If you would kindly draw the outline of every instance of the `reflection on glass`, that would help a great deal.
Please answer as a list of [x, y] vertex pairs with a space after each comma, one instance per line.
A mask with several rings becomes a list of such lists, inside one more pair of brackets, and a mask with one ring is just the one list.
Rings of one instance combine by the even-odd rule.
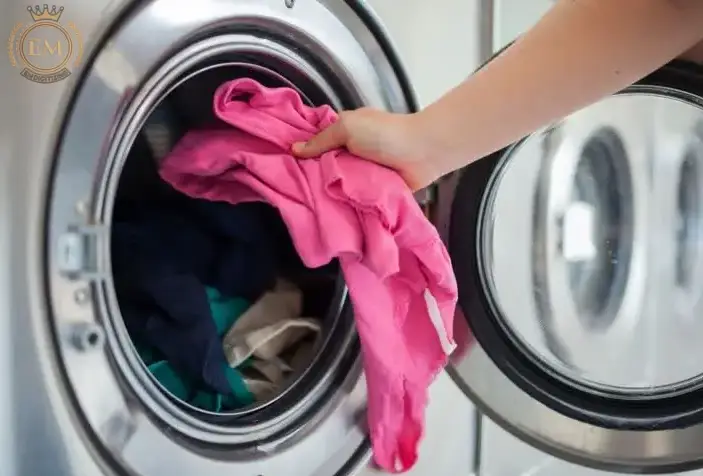
[[[569, 283], [578, 312], [578, 318], [583, 320], [585, 325], [592, 329], [603, 329], [611, 325], [617, 315], [627, 281], [627, 276], [631, 255], [633, 215], [631, 178], [623, 145], [616, 133], [610, 129], [604, 129], [588, 141], [583, 149], [574, 174], [574, 184], [571, 196], [572, 203], [568, 206], [565, 216], [563, 233], [565, 257], [568, 262]], [[569, 243], [587, 241], [580, 254], [569, 253]]]
[[696, 265], [699, 259], [699, 248], [701, 244], [701, 185], [699, 181], [700, 165], [698, 158], [694, 151], [689, 150], [686, 154], [681, 166], [677, 197], [677, 212], [678, 224], [677, 231], [676, 280], [677, 285], [683, 288], [689, 288], [694, 282], [693, 278]]
[[685, 385], [703, 385], [703, 238], [703, 144], [695, 130], [703, 122], [703, 107], [654, 95], [623, 94], [608, 98], [568, 117], [544, 133], [531, 135], [505, 155], [485, 199], [480, 254], [482, 279], [501, 328], [526, 359], [572, 387], [603, 393], [631, 394], [677, 392]]

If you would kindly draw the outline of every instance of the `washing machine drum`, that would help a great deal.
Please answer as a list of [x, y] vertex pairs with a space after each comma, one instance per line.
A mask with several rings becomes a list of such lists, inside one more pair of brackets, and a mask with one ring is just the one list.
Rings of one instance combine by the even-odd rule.
[[[46, 428], [41, 458], [22, 459], [23, 474], [83, 475], [132, 474], [141, 476], [184, 475], [340, 475], [354, 473], [369, 460], [369, 444], [364, 429], [366, 393], [359, 362], [359, 347], [344, 282], [335, 263], [317, 270], [307, 270], [291, 256], [292, 246], [283, 228], [267, 227], [276, 245], [272, 252], [290, 257], [287, 277], [301, 290], [304, 315], [318, 318], [317, 334], [277, 388], [231, 404], [175, 390], [173, 371], [165, 361], [149, 357], [127, 324], [144, 302], [126, 302], [130, 286], [138, 286], [117, 272], [130, 252], [116, 224], [119, 216], [168, 204], [169, 210], [190, 210], [182, 197], [158, 178], [158, 164], [189, 129], [220, 126], [212, 112], [213, 91], [225, 81], [248, 76], [267, 86], [294, 88], [308, 104], [347, 109], [368, 106], [399, 112], [413, 112], [416, 106], [405, 76], [382, 28], [362, 2], [301, 2], [278, 0], [202, 1], [195, 5], [177, 0], [151, 0], [120, 13], [104, 36], [85, 46], [92, 54], [58, 123], [61, 127], [46, 202], [45, 266], [48, 304], [45, 317], [34, 319], [36, 329], [22, 327], [39, 348], [43, 340], [29, 333], [51, 331], [57, 347], [43, 345], [41, 359], [24, 359], [24, 378], [34, 381], [37, 404], [32, 407]], [[26, 302], [44, 302], [39, 292]], [[262, 368], [253, 367], [259, 376], [269, 376]], [[193, 349], [181, 348], [185, 356]]]
[[623, 471], [661, 472], [703, 466], [703, 350], [703, 234], [703, 70], [695, 65], [675, 62], [620, 93], [600, 101], [463, 170], [446, 206], [450, 208], [449, 245], [460, 289], [460, 304], [474, 342], [455, 361], [453, 374], [485, 412], [522, 439], [558, 455], [586, 465]]

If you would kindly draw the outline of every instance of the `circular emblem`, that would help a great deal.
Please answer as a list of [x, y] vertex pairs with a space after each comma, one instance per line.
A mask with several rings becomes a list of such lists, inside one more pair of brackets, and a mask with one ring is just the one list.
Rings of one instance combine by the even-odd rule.
[[49, 6], [45, 4], [42, 6], [26, 7], [33, 22], [25, 24], [21, 22], [16, 24], [12, 31], [8, 40], [8, 55], [12, 65], [21, 69], [20, 74], [28, 80], [39, 83], [52, 83], [60, 81], [71, 75], [71, 69], [79, 65], [83, 51], [82, 39], [79, 29], [71, 22], [61, 25], [60, 20], [65, 7]]

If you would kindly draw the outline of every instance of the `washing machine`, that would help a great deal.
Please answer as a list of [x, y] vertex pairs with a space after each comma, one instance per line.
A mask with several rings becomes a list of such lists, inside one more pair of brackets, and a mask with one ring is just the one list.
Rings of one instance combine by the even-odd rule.
[[[369, 442], [365, 428], [366, 393], [357, 338], [344, 284], [334, 264], [308, 290], [322, 317], [321, 337], [302, 371], [296, 373], [282, 390], [266, 401], [236, 411], [216, 412], [203, 410], [171, 394], [149, 372], [125, 325], [120, 291], [115, 288], [113, 219], [123, 203], [139, 204], [169, 196], [158, 183], [156, 163], [188, 128], [208, 125], [212, 119], [209, 105], [215, 87], [226, 79], [248, 76], [266, 85], [293, 87], [308, 104], [329, 104], [338, 109], [371, 106], [397, 112], [413, 112], [418, 106], [410, 83], [382, 23], [367, 4], [354, 0], [204, 0], [196, 3], [173, 0], [105, 0], [43, 5], [10, 0], [3, 2], [2, 24], [7, 34], [7, 60], [0, 63], [2, 119], [0, 130], [0, 162], [3, 166], [0, 206], [0, 251], [4, 272], [0, 273], [0, 340], [0, 373], [5, 391], [0, 392], [0, 452], [4, 474], [69, 476], [194, 474], [267, 476], [297, 474], [305, 476], [371, 474]], [[472, 465], [474, 408], [448, 377], [441, 376], [442, 386], [434, 388], [426, 441], [416, 474], [428, 474], [433, 470], [468, 474]], [[455, 465], [428, 463], [438, 447], [455, 458]], [[447, 441], [446, 423], [460, 418], [462, 423]], [[432, 201], [432, 189], [417, 195], [424, 207]], [[462, 77], [475, 67], [472, 55]], [[425, 89], [439, 95], [436, 84]]]
[[[462, 332], [465, 350], [456, 354], [451, 374], [482, 412], [479, 473], [491, 476], [638, 473], [688, 474], [702, 466], [699, 436], [703, 431], [700, 402], [703, 381], [699, 342], [703, 334], [701, 320], [702, 261], [701, 168], [703, 156], [703, 69], [698, 64], [675, 61], [626, 89], [542, 129], [442, 180], [438, 186], [437, 221], [447, 240], [459, 284]], [[537, 21], [553, 1], [489, 1], [492, 17], [487, 33], [494, 54]]]
[[[110, 251], [112, 218], [122, 196], [147, 200], [155, 194], [153, 160], [139, 160], [163, 154], [185, 127], [208, 124], [202, 105], [222, 79], [248, 75], [267, 85], [294, 87], [309, 104], [328, 103], [339, 109], [371, 106], [406, 113], [417, 108], [411, 85], [379, 20], [363, 2], [295, 0], [203, 0], [196, 5], [170, 0], [109, 0], [45, 6], [6, 1], [2, 21], [8, 32], [8, 61], [0, 64], [3, 89], [0, 158], [2, 162], [0, 257], [5, 265], [0, 277], [1, 332], [0, 454], [8, 475], [211, 474], [330, 476], [368, 473], [369, 448], [365, 427], [365, 389], [353, 319], [342, 280], [333, 266], [312, 291], [324, 317], [321, 342], [310, 357], [309, 365], [272, 399], [237, 412], [215, 413], [196, 409], [166, 392], [147, 372], [124, 325]], [[427, 464], [417, 474], [470, 472], [494, 476], [576, 474], [580, 471], [681, 472], [703, 466], [698, 440], [702, 432], [700, 364], [696, 352], [703, 328], [698, 320], [703, 262], [701, 232], [703, 153], [701, 70], [694, 65], [675, 62], [634, 86], [572, 115], [438, 182], [417, 196], [447, 241], [461, 292], [455, 332], [460, 345], [448, 372], [456, 385], [433, 391], [446, 408], [427, 413], [433, 447], [458, 455], [467, 466]], [[495, 12], [516, 12], [501, 2], [473, 2], [470, 21], [475, 33], [470, 52], [487, 56], [493, 46]], [[459, 81], [436, 73], [414, 56], [414, 76], [444, 78], [447, 88]], [[471, 440], [471, 401], [484, 413], [477, 439]], [[431, 51], [421, 34], [405, 31], [415, 51]], [[424, 104], [442, 93], [441, 88], [427, 84]], [[426, 18], [431, 12], [416, 5], [415, 18]], [[424, 462], [440, 453], [425, 449]], [[383, 22], [402, 22], [390, 12]], [[430, 58], [446, 64], [451, 55]]]
[[155, 192], [147, 155], [172, 140], [179, 128], [153, 118], [157, 113], [192, 127], [205, 123], [215, 83], [246, 75], [268, 85], [293, 87], [311, 104], [330, 104], [341, 109], [368, 105], [405, 113], [417, 108], [409, 83], [377, 19], [359, 2], [273, 1], [206, 1], [195, 4], [170, 0], [130, 2], [106, 1], [37, 6], [20, 2], [4, 2], [9, 61], [3, 63], [4, 109], [2, 133], [4, 176], [3, 225], [3, 309], [11, 319], [3, 319], [5, 400], [6, 473], [27, 475], [170, 474], [314, 475], [351, 474], [368, 464], [369, 444], [364, 428], [365, 393], [352, 314], [342, 285], [332, 285], [324, 303], [323, 341], [306, 370], [273, 400], [249, 410], [227, 414], [200, 411], [169, 396], [145, 370], [126, 332], [112, 278], [109, 242], [112, 213], [123, 192], [148, 200]]

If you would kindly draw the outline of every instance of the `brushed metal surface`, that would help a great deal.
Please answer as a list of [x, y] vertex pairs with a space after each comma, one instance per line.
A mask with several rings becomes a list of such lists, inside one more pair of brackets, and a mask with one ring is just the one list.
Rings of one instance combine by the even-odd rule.
[[[91, 352], [84, 352], [100, 322], [100, 309], [91, 298], [91, 287], [100, 282], [100, 265], [95, 276], [82, 272], [69, 278], [64, 272], [76, 257], [55, 255], [57, 245], [74, 243], [59, 227], [71, 224], [86, 232], [98, 231], [94, 200], [118, 126], [150, 74], [184, 43], [207, 30], [236, 23], [238, 18], [258, 28], [274, 28], [300, 44], [298, 50], [317, 56], [356, 103], [405, 112], [415, 107], [399, 66], [389, 58], [382, 31], [374, 20], [361, 14], [365, 7], [355, 2], [209, 0], [193, 5], [171, 0], [143, 2], [122, 16], [124, 8], [135, 6], [118, 0], [64, 3], [63, 20], [73, 22], [80, 31], [84, 50], [81, 64], [73, 67], [69, 79], [45, 85], [26, 80], [8, 61], [0, 62], [2, 121], [0, 128], [0, 163], [3, 167], [0, 209], [0, 255], [6, 263], [0, 276], [0, 306], [6, 318], [1, 320], [2, 378], [4, 391], [0, 393], [1, 437], [4, 474], [28, 476], [115, 475], [123, 468], [141, 476], [172, 474], [237, 474], [256, 476], [270, 474], [348, 474], [359, 470], [369, 458], [363, 424], [365, 394], [363, 378], [351, 372], [346, 380], [338, 382], [330, 407], [303, 422], [299, 431], [275, 444], [262, 442], [246, 453], [234, 448], [193, 444], [159, 423], [159, 417], [145, 411], [135, 394], [126, 391], [110, 351], [100, 336]], [[12, 32], [18, 22], [31, 23], [25, 2], [5, 0], [0, 21], [3, 31]], [[49, 199], [52, 203], [51, 234], [46, 223]], [[52, 174], [57, 171], [60, 186], [52, 192]], [[63, 130], [69, 104], [73, 115]]]

